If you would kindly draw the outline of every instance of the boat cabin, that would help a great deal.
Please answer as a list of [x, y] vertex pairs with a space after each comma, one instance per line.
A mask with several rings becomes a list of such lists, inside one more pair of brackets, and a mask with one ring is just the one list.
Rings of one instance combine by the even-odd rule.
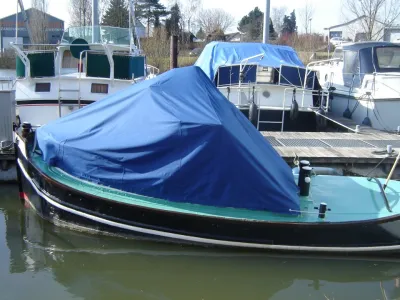
[[[337, 71], [336, 73], [342, 73], [343, 83], [344, 86], [350, 88], [361, 88], [364, 78], [366, 74], [389, 73], [396, 73], [400, 72], [400, 45], [388, 42], [361, 42], [357, 43], [349, 43], [336, 48], [332, 57], [335, 61], [330, 63], [332, 65], [336, 65]], [[329, 80], [338, 84], [338, 74], [335, 74], [336, 79], [330, 78], [331, 76], [327, 72], [322, 79], [325, 82]]]
[[25, 50], [21, 50], [23, 45], [14, 45], [17, 55], [16, 69], [17, 73], [17, 77], [22, 78], [29, 77], [34, 78], [53, 77], [57, 75], [62, 75], [74, 73], [82, 73], [81, 76], [114, 79], [133, 80], [147, 75], [145, 56], [141, 54], [138, 49], [131, 49], [128, 28], [119, 28], [107, 26], [96, 26], [95, 30], [98, 31], [98, 38], [93, 37], [93, 30], [92, 26], [86, 26], [82, 27], [72, 27], [65, 30], [61, 42], [56, 48], [50, 49], [51, 45], [36, 45], [24, 46]]

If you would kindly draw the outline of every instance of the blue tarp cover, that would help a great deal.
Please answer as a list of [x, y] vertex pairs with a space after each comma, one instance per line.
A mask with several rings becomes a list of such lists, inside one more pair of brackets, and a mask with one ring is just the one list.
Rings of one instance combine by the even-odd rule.
[[193, 66], [172, 70], [154, 78], [129, 87], [37, 129], [37, 142], [43, 154], [43, 159], [47, 164], [57, 167], [78, 178], [130, 192], [177, 202], [186, 202], [206, 205], [265, 210], [289, 214], [289, 209], [299, 209], [297, 188], [290, 168], [273, 148], [240, 111], [220, 93], [199, 67]]
[[266, 66], [279, 68], [281, 64], [292, 66], [305, 67], [292, 47], [258, 43], [240, 43], [218, 42], [212, 42], [207, 44], [195, 64], [201, 68], [211, 80], [213, 80], [219, 67], [225, 65], [240, 64], [242, 60], [262, 53], [265, 55], [260, 61], [260, 57], [248, 61], [248, 63], [257, 63], [262, 66]]

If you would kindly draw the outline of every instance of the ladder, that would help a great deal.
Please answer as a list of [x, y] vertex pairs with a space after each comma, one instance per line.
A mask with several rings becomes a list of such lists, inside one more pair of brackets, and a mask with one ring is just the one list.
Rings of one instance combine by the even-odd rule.
[[65, 93], [76, 93], [76, 98], [72, 100], [77, 100], [78, 104], [78, 109], [82, 108], [81, 107], [81, 103], [80, 86], [80, 77], [79, 75], [78, 82], [78, 88], [76, 89], [66, 88], [62, 88], [61, 83], [60, 75], [59, 74], [58, 87], [58, 110], [59, 118], [63, 117], [62, 116], [62, 112], [63, 100], [65, 100], [65, 96], [62, 95]]

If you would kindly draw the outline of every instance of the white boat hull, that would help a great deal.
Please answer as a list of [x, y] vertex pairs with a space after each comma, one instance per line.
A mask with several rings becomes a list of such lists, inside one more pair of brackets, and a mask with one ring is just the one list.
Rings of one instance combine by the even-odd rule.
[[400, 99], [381, 99], [372, 101], [366, 99], [358, 100], [353, 96], [349, 98], [348, 96], [341, 94], [334, 94], [331, 103], [331, 110], [334, 115], [343, 116], [344, 111], [349, 108], [350, 112], [354, 111], [352, 114], [351, 119], [361, 126], [368, 115], [372, 128], [380, 130], [391, 131], [397, 131], [398, 126], [400, 126], [399, 110], [400, 104]]

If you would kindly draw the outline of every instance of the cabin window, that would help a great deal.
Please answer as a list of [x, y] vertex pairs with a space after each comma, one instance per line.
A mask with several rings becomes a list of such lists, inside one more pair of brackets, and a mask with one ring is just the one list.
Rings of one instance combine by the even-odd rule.
[[340, 48], [336, 48], [334, 51], [333, 55], [332, 56], [333, 59], [338, 59], [343, 60], [343, 50]]
[[[344, 51], [344, 58], [343, 77], [344, 85], [348, 87], [359, 87], [360, 83], [360, 76], [359, 78], [360, 69], [359, 56], [357, 51]], [[353, 74], [354, 76], [354, 81], [353, 78]]]
[[51, 84], [49, 83], [36, 83], [35, 88], [35, 92], [50, 92]]
[[382, 47], [376, 49], [376, 53], [377, 57], [378, 65], [380, 69], [399, 69], [400, 67], [400, 47]]
[[107, 94], [108, 92], [108, 84], [104, 84], [92, 83], [91, 88], [91, 93], [98, 93]]

